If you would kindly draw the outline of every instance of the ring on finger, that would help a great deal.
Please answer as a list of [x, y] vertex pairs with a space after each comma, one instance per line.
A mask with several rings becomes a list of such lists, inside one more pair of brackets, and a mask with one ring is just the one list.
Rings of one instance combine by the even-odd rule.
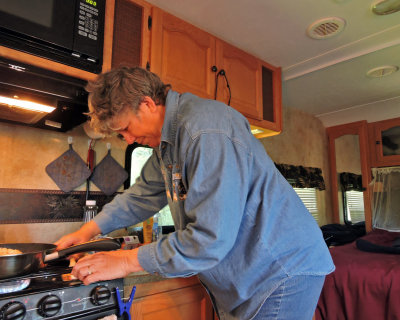
[[92, 274], [91, 267], [92, 266], [88, 266], [88, 275], [91, 275]]

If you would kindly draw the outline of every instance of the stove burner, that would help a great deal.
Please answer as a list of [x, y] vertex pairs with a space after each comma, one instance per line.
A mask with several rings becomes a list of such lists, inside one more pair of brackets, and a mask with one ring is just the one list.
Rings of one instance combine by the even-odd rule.
[[28, 279], [13, 280], [0, 283], [0, 294], [10, 293], [20, 291], [28, 287], [31, 281], [31, 279], [27, 278]]
[[[25, 290], [27, 292], [33, 290], [37, 290], [43, 288], [56, 288], [60, 286], [68, 286], [80, 284], [82, 283], [78, 280], [74, 279], [70, 273], [72, 269], [71, 267], [66, 267], [62, 265], [50, 265], [34, 273], [10, 278], [6, 279], [0, 279], [0, 299], [6, 294], [17, 292]], [[69, 284], [60, 284], [66, 282]]]
[[86, 286], [80, 281], [70, 275], [72, 268], [63, 266], [47, 266], [36, 273], [23, 276], [0, 280], [0, 319], [22, 319], [21, 315], [28, 320], [41, 320], [48, 317], [60, 320], [75, 319], [95, 320], [118, 313], [118, 307], [117, 290], [122, 296], [124, 291], [123, 279], [103, 281], [91, 284]]

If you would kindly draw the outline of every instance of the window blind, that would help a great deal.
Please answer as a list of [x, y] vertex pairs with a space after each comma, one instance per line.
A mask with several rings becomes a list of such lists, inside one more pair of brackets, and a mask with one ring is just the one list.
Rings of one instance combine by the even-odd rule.
[[317, 201], [316, 189], [314, 188], [297, 188], [295, 187], [294, 189], [306, 207], [312, 215], [317, 222], [317, 224], [319, 219]]

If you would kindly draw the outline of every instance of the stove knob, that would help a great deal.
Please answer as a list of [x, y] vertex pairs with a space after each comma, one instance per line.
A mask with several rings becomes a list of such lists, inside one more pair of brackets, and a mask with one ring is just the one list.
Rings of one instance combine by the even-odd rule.
[[26, 314], [26, 309], [23, 303], [15, 301], [14, 302], [10, 302], [3, 306], [0, 310], [0, 319], [3, 320], [11, 320], [9, 319], [16, 320], [23, 320]]
[[58, 296], [54, 295], [48, 295], [40, 300], [38, 304], [38, 313], [43, 317], [48, 318], [46, 317], [51, 317], [57, 314], [60, 310], [62, 305], [61, 300]]
[[99, 286], [97, 286], [92, 290], [91, 295], [91, 301], [94, 305], [98, 305], [97, 306], [106, 304], [109, 300], [111, 296], [111, 292], [109, 288], [105, 286], [101, 285]]

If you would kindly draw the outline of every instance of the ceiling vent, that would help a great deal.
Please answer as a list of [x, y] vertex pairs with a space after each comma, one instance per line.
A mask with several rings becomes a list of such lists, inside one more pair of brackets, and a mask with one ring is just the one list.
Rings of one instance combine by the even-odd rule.
[[307, 33], [311, 38], [320, 40], [321, 39], [326, 39], [334, 36], [340, 33], [344, 28], [346, 23], [344, 19], [337, 17], [330, 17], [328, 18], [320, 19], [311, 24], [308, 28]]
[[372, 69], [367, 72], [367, 76], [371, 78], [379, 78], [390, 75], [399, 70], [399, 66], [387, 65], [386, 66], [382, 66], [375, 68]]

